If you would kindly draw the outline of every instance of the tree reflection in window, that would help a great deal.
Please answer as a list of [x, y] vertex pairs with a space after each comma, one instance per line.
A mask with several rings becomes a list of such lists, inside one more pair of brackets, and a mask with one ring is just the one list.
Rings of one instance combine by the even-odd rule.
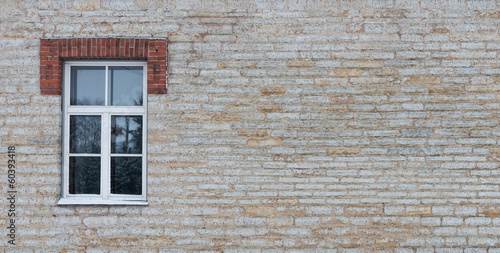
[[84, 115], [70, 115], [70, 153], [88, 153], [97, 154], [101, 153], [101, 116], [91, 115], [90, 116]]
[[142, 157], [123, 157], [111, 157], [111, 193], [114, 194], [142, 195]]
[[[101, 154], [101, 116], [95, 115], [70, 115], [70, 154]], [[69, 187], [70, 194], [100, 194], [100, 180], [101, 170], [100, 157], [78, 156], [70, 156], [69, 165], [70, 178]]]
[[100, 194], [100, 179], [101, 175], [100, 162], [100, 157], [70, 157], [69, 162], [69, 174], [70, 172], [69, 193], [72, 194]]
[[[117, 194], [142, 195], [142, 157], [132, 156], [121, 156], [111, 156], [111, 194]], [[111, 154], [142, 154], [142, 116], [111, 116]]]
[[142, 154], [142, 116], [111, 116], [111, 153], [128, 154]]

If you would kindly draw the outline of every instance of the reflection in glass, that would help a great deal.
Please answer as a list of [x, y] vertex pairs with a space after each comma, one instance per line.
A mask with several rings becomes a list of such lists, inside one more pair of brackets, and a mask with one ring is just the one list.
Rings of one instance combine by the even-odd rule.
[[143, 67], [137, 66], [110, 67], [108, 68], [109, 90], [109, 104], [119, 106], [142, 106], [143, 102], [142, 100], [143, 94]]
[[69, 175], [70, 179], [69, 186], [69, 194], [100, 194], [100, 157], [70, 157], [69, 162]]
[[115, 153], [142, 154], [142, 116], [111, 116], [111, 152]]
[[142, 157], [111, 157], [111, 194], [117, 194], [140, 195], [142, 194]]
[[74, 66], [72, 66], [71, 69], [70, 105], [104, 105], [105, 99], [105, 67]]
[[101, 152], [101, 116], [82, 116], [70, 115], [70, 153], [90, 153], [97, 154]]

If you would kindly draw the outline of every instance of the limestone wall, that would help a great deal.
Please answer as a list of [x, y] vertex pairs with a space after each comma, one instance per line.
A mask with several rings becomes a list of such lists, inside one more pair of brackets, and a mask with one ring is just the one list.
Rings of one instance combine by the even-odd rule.
[[[500, 252], [500, 158], [499, 29], [500, 3], [493, 1], [438, 0], [308, 1], [136, 0], [48, 1], [4, 1], [0, 5], [0, 133], [1, 167], [0, 241], [6, 252], [126, 252], [486, 252]], [[148, 207], [58, 206], [61, 188], [61, 96], [41, 95], [39, 75], [40, 38], [71, 38], [74, 37], [168, 38], [168, 94], [149, 94], [148, 169]], [[8, 244], [7, 146], [15, 146], [17, 167], [16, 246]]]

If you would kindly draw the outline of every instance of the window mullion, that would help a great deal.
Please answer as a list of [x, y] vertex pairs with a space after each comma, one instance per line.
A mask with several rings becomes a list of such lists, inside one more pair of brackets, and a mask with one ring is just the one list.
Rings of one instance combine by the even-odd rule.
[[87, 107], [74, 107], [67, 109], [67, 113], [77, 114], [88, 113], [93, 113], [98, 114], [104, 112], [106, 112], [118, 114], [131, 114], [142, 115], [146, 112], [144, 107], [109, 107], [93, 106], [89, 106]]
[[[110, 160], [109, 153], [110, 149], [109, 145], [110, 141], [110, 127], [109, 120], [110, 116], [109, 113], [103, 113], [103, 121], [104, 123], [102, 129], [102, 147], [101, 145], [102, 151], [102, 156], [103, 164], [101, 170], [101, 186], [103, 199], [109, 199], [109, 195], [110, 191], [109, 186], [110, 185], [109, 180], [110, 172], [109, 174]], [[108, 85], [109, 87], [108, 78], [108, 66], [105, 66], [105, 104], [103, 105], [107, 106], [109, 105], [108, 96]]]
[[102, 117], [103, 119], [102, 131], [101, 158], [102, 162], [101, 167], [101, 186], [103, 199], [109, 199], [110, 187], [110, 148], [109, 144], [110, 142], [110, 113], [103, 113]]
[[105, 104], [103, 105], [108, 106], [109, 106], [108, 95], [109, 86], [108, 79], [108, 66], [105, 66]]

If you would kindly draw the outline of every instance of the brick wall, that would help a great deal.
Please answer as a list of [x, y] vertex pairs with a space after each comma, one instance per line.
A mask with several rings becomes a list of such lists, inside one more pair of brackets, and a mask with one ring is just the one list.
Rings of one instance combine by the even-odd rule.
[[166, 48], [166, 39], [151, 39], [111, 38], [72, 38], [68, 39], [40, 39], [40, 85], [41, 93], [45, 95], [62, 95], [62, 69], [64, 60], [85, 60], [89, 59], [104, 60], [145, 60], [148, 64], [148, 72], [147, 82], [149, 94], [162, 94], [166, 93]]
[[[32, 1], [3, 3], [0, 27], [0, 140], [2, 153], [11, 145], [16, 145], [18, 168], [18, 245], [5, 248], [27, 252], [55, 250], [102, 252], [129, 251], [170, 252], [500, 252], [499, 87], [499, 4], [495, 1], [435, 0], [298, 1], [215, 1]], [[56, 205], [60, 195], [61, 159], [61, 96], [40, 94], [40, 39], [99, 38], [168, 38], [168, 94], [150, 94], [148, 113], [148, 207], [72, 207]], [[1, 215], [0, 227], [7, 227], [7, 216]], [[8, 184], [1, 180], [2, 194], [6, 194]], [[7, 205], [2, 201], [0, 213], [7, 214]], [[6, 166], [1, 165], [2, 176], [7, 174]], [[0, 242], [6, 244], [6, 235]]]

